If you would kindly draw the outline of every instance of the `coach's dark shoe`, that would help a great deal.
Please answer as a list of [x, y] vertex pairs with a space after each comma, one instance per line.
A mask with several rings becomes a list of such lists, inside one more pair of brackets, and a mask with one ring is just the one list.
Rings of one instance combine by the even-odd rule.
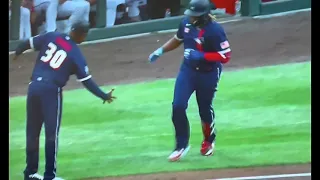
[[24, 180], [43, 180], [43, 176], [42, 176], [37, 173], [33, 174], [30, 175], [26, 176], [25, 176]]
[[211, 143], [206, 141], [203, 141], [201, 146], [201, 150], [200, 151], [203, 156], [209, 156], [213, 155], [215, 148], [215, 143]]

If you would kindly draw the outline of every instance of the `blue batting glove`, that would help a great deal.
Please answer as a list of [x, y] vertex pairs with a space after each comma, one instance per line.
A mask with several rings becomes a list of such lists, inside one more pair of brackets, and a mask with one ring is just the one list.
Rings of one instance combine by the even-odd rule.
[[151, 62], [152, 63], [156, 61], [163, 53], [163, 48], [160, 48], [158, 49], [151, 54], [150, 54], [148, 59], [150, 63]]
[[198, 61], [204, 59], [204, 53], [201, 52], [193, 49], [185, 49], [184, 53], [184, 57], [188, 60], [193, 60]]

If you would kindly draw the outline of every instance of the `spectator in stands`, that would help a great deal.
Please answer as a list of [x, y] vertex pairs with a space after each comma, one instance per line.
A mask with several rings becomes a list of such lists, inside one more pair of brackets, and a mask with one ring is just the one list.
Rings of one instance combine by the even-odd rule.
[[147, 6], [148, 8], [147, 1], [148, 0], [141, 0], [139, 3], [140, 16], [142, 21], [149, 20], [148, 12], [146, 11], [148, 11]]
[[89, 16], [90, 28], [92, 28], [96, 27], [96, 6], [97, 0], [87, 0], [90, 4], [90, 11]]
[[[49, 32], [56, 30], [59, 30], [66, 33], [69, 32], [72, 24], [80, 20], [85, 20], [89, 21], [89, 18], [90, 6], [88, 2], [84, 0], [57, 0], [53, 1], [49, 0], [33, 0], [34, 2], [34, 9], [37, 15], [37, 18], [35, 22], [35, 29], [38, 29], [39, 26], [43, 25], [44, 21], [46, 26], [44, 31]], [[56, 21], [58, 20], [69, 20], [63, 25], [65, 26], [58, 27]], [[54, 21], [52, 21], [53, 19], [52, 18], [54, 17]], [[55, 11], [55, 13], [52, 12]], [[57, 8], [56, 10], [54, 9]]]
[[117, 6], [116, 15], [115, 25], [123, 24], [131, 22], [130, 21], [128, 16], [126, 4], [121, 4]]
[[[106, 15], [106, 27], [111, 27], [116, 24], [123, 24], [133, 22], [137, 22], [143, 20], [147, 20], [148, 16], [146, 11], [147, 7], [147, 0], [106, 0], [106, 8], [107, 6]], [[90, 21], [92, 25], [92, 28], [94, 23], [95, 25], [96, 11], [96, 0], [88, 0], [86, 1], [90, 1], [91, 9], [91, 14]]]
[[[117, 15], [117, 7], [122, 4], [125, 4], [125, 0], [106, 0], [106, 27], [112, 27], [115, 23]], [[96, 13], [96, 9], [97, 3], [96, 1], [92, 0], [91, 4], [90, 2], [91, 8], [91, 14], [95, 17], [91, 17], [91, 19], [95, 18]]]
[[[117, 17], [116, 24], [122, 24], [134, 22], [138, 22], [143, 20], [147, 20], [146, 9], [147, 5], [146, 0], [126, 0], [126, 4], [122, 4], [118, 6], [117, 11]], [[122, 16], [119, 20], [119, 18], [122, 14]]]

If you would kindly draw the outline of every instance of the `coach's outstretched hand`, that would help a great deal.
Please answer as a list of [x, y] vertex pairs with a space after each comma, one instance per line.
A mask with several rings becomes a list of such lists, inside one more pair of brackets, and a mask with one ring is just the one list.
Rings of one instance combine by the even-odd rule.
[[103, 104], [107, 101], [109, 104], [113, 102], [114, 99], [116, 99], [116, 97], [112, 95], [112, 94], [115, 89], [111, 89], [111, 92], [110, 90], [108, 94], [107, 92], [108, 97], [103, 103]]

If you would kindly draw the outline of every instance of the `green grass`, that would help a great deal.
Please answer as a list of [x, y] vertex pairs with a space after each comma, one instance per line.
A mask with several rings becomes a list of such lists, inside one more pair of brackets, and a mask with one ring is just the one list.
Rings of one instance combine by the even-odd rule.
[[[190, 100], [188, 114], [192, 129], [191, 144], [192, 148], [187, 157], [178, 163], [169, 163], [166, 159], [174, 146], [173, 128], [170, 117], [174, 80], [161, 80], [152, 82], [117, 86], [114, 94], [118, 97], [117, 101], [110, 105], [102, 105], [102, 102], [83, 89], [64, 92], [64, 107], [60, 138], [58, 161], [58, 175], [68, 179], [78, 179], [86, 177], [108, 176], [154, 172], [187, 170], [262, 165], [298, 163], [311, 162], [310, 144], [311, 132], [311, 99], [311, 83], [310, 62], [302, 63], [225, 72], [222, 77], [214, 104], [218, 131], [217, 149], [216, 156], [207, 159], [198, 154], [202, 136], [196, 103], [194, 95]], [[10, 98], [10, 180], [21, 180], [25, 162], [25, 97]], [[41, 149], [40, 172], [43, 173], [44, 159], [44, 138], [42, 133], [41, 142]]]

